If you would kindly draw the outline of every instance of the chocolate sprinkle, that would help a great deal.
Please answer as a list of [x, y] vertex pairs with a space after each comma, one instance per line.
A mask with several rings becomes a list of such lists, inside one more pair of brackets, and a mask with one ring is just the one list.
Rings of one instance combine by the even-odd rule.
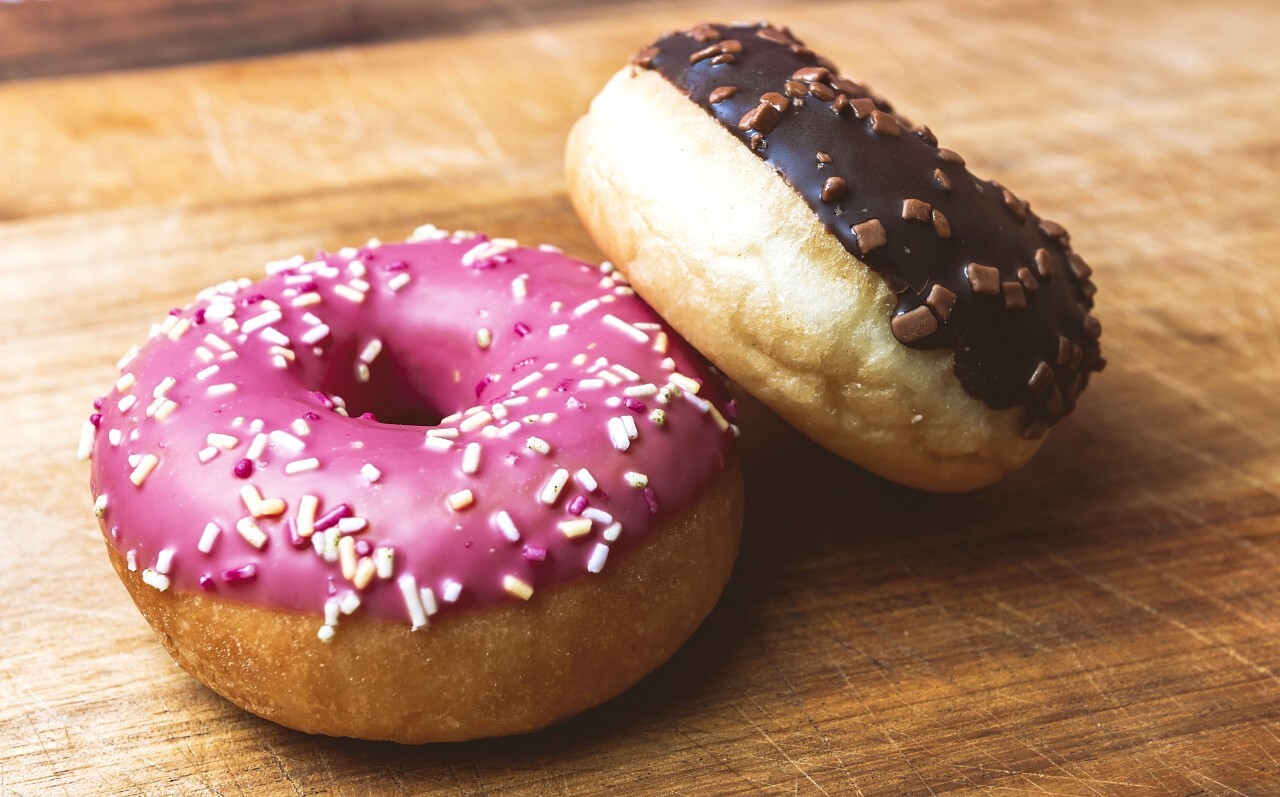
[[[835, 73], [835, 67], [797, 42], [790, 32], [760, 23], [709, 26], [719, 33], [717, 44], [701, 26], [692, 33], [670, 33], [657, 40], [655, 56], [645, 48], [634, 62], [653, 69], [748, 146], [809, 204], [822, 224], [850, 252], [883, 277], [898, 301], [889, 321], [895, 338], [912, 348], [954, 350], [954, 370], [964, 390], [996, 410], [1024, 406], [1023, 436], [1035, 438], [1072, 409], [1090, 374], [1104, 364], [1097, 341], [1102, 325], [1092, 317], [1092, 269], [1070, 249], [1070, 237], [1060, 224], [1039, 218], [1026, 203], [1002, 186], [975, 178], [957, 153], [937, 146], [931, 130], [913, 127], [870, 90]], [[708, 61], [727, 54], [721, 46], [729, 40], [740, 46], [734, 63], [714, 68]], [[733, 96], [710, 102], [710, 94], [730, 81], [739, 89]], [[770, 94], [793, 99], [782, 111], [762, 98]]]
[[733, 97], [736, 93], [738, 89], [734, 86], [721, 86], [712, 91], [708, 100], [713, 104], [718, 103]]

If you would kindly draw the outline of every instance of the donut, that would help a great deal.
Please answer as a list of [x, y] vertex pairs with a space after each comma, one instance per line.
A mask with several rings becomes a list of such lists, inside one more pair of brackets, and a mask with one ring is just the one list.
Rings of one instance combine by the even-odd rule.
[[1103, 368], [1090, 267], [1072, 248], [1065, 228], [1032, 212], [1027, 202], [999, 183], [979, 179], [925, 127], [914, 126], [875, 93], [845, 78], [783, 27], [709, 24], [666, 35], [642, 49], [612, 77], [571, 132], [566, 148], [567, 179], [573, 205], [597, 244], [627, 275], [638, 292], [724, 373], [814, 440], [875, 473], [911, 486], [938, 491], [964, 491], [986, 485], [1024, 464], [1039, 447], [1048, 428], [1072, 411], [1091, 374]]
[[208, 687], [254, 714], [309, 733], [417, 743], [526, 733], [608, 700], [666, 660], [710, 612], [731, 572], [741, 528], [742, 488], [733, 406], [718, 375], [611, 268], [570, 259], [553, 247], [530, 248], [468, 232], [446, 233], [428, 225], [404, 243], [370, 245], [268, 264], [266, 279], [229, 281], [201, 292], [190, 306], [174, 310], [120, 361], [120, 376], [85, 425], [80, 452], [91, 459], [91, 491], [111, 562], [134, 601], [175, 660]]

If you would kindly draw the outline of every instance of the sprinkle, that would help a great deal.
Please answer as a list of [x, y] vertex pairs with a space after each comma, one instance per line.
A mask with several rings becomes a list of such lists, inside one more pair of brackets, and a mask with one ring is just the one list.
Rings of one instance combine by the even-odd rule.
[[364, 299], [364, 294], [346, 284], [341, 283], [334, 285], [333, 289], [336, 294], [354, 303], [362, 303]]
[[278, 311], [268, 311], [245, 321], [241, 326], [241, 332], [247, 334], [251, 334], [270, 325], [277, 323], [283, 320], [282, 314]]
[[533, 587], [515, 576], [509, 574], [504, 576], [502, 582], [504, 590], [521, 599], [527, 601], [533, 596]]
[[137, 570], [136, 551], [137, 550], [131, 549], [127, 551], [126, 557], [128, 570], [131, 572], [135, 572]]
[[596, 309], [600, 304], [599, 299], [595, 299], [593, 298], [577, 306], [571, 313], [575, 316], [582, 316]]
[[245, 455], [248, 460], [256, 460], [260, 458], [265, 450], [268, 440], [268, 435], [261, 433], [257, 434], [247, 450]]
[[559, 529], [567, 538], [574, 538], [586, 535], [591, 532], [593, 522], [590, 518], [578, 518], [573, 520], [559, 522]]
[[152, 454], [146, 454], [138, 463], [131, 474], [130, 479], [135, 485], [141, 487], [148, 477], [156, 468], [159, 462], [158, 457]]
[[579, 389], [599, 389], [605, 387], [605, 380], [598, 378], [591, 378], [579, 380], [578, 385]]
[[315, 531], [315, 513], [318, 506], [318, 497], [307, 493], [300, 500], [296, 520], [296, 525], [299, 536], [303, 538], [309, 538]]
[[424, 587], [419, 590], [419, 594], [425, 611], [428, 617], [435, 615], [438, 610], [434, 589], [428, 587]]
[[463, 489], [448, 496], [447, 502], [452, 510], [457, 511], [464, 510], [472, 506], [475, 502], [474, 495], [470, 489]]
[[316, 305], [321, 303], [322, 299], [321, 295], [313, 291], [309, 291], [294, 297], [291, 301], [292, 307], [307, 307]]
[[561, 491], [569, 479], [569, 471], [563, 468], [559, 468], [554, 473], [542, 489], [539, 495], [539, 499], [543, 504], [550, 505], [554, 505], [558, 499]]
[[355, 577], [358, 562], [355, 550], [355, 542], [354, 538], [348, 537], [344, 537], [338, 540], [338, 552], [341, 571], [343, 578], [350, 581]]
[[621, 532], [621, 523], [615, 521], [602, 532], [602, 538], [609, 542], [613, 542], [617, 540]]
[[345, 535], [355, 534], [365, 530], [368, 526], [367, 519], [360, 517], [346, 517], [338, 520], [336, 527], [339, 533]]
[[119, 377], [115, 383], [116, 390], [120, 393], [124, 393], [131, 389], [137, 382], [136, 378], [132, 372], [126, 372]]
[[426, 434], [429, 438], [455, 438], [459, 436], [459, 431], [454, 428], [435, 428], [427, 431]]
[[513, 421], [498, 429], [495, 434], [504, 436], [508, 436], [518, 430], [521, 426], [520, 422]]
[[493, 416], [487, 411], [482, 410], [463, 419], [459, 425], [460, 432], [471, 432], [487, 424], [493, 420]]
[[117, 363], [117, 369], [122, 370], [128, 366], [136, 357], [140, 350], [137, 345], [133, 345], [129, 349], [121, 358]]
[[262, 330], [261, 337], [269, 343], [273, 344], [278, 347], [284, 347], [290, 345], [290, 339], [285, 335], [273, 327], [269, 326]]
[[647, 343], [650, 339], [648, 334], [611, 314], [606, 314], [602, 319], [605, 324], [623, 332], [634, 340], [639, 343]]
[[570, 514], [577, 515], [582, 515], [588, 504], [588, 500], [585, 496], [579, 495], [571, 499], [566, 509]]
[[647, 475], [642, 473], [629, 471], [623, 474], [624, 479], [632, 488], [641, 489], [647, 487], [649, 480]]
[[196, 377], [199, 381], [203, 381], [218, 372], [221, 367], [215, 364], [207, 367], [197, 373]]
[[630, 438], [624, 425], [621, 417], [611, 417], [607, 423], [607, 427], [611, 442], [616, 450], [621, 451], [625, 451], [629, 449], [630, 445]]
[[322, 625], [317, 630], [317, 636], [320, 641], [324, 643], [328, 643], [332, 641], [336, 634], [336, 633], [333, 627], [328, 625]]
[[586, 468], [582, 468], [573, 475], [576, 482], [589, 492], [595, 492], [598, 487], [598, 482]]
[[210, 554], [216, 541], [221, 532], [221, 527], [213, 521], [209, 521], [206, 525], [198, 542], [197, 549], [204, 554]]
[[326, 531], [335, 526], [343, 518], [350, 517], [353, 513], [349, 504], [344, 502], [330, 510], [314, 521], [314, 531]]
[[660, 408], [656, 408], [648, 415], [651, 421], [660, 426], [665, 425], [666, 419], [666, 411]]
[[274, 430], [269, 435], [269, 439], [271, 443], [277, 446], [285, 448], [294, 453], [302, 451], [305, 447], [304, 441], [285, 431], [281, 430]]
[[166, 591], [171, 583], [168, 577], [152, 569], [149, 568], [142, 571], [142, 578], [143, 582], [160, 591]]
[[106, 493], [104, 493], [97, 496], [93, 505], [93, 513], [96, 518], [101, 518], [105, 515], [108, 504], [108, 497]]
[[547, 549], [542, 547], [526, 545], [523, 550], [523, 557], [528, 561], [533, 561], [540, 562], [545, 560], [547, 553]]
[[238, 388], [235, 383], [221, 383], [212, 385], [207, 388], [207, 395], [212, 396], [221, 396], [236, 392]]
[[86, 460], [90, 457], [94, 440], [96, 435], [96, 428], [91, 421], [86, 420], [82, 425], [80, 438], [77, 451], [77, 455], [80, 460]]
[[320, 464], [318, 458], [312, 457], [298, 460], [295, 460], [285, 464], [284, 471], [287, 475], [297, 475], [295, 474], [316, 470]]
[[308, 345], [313, 345], [320, 342], [330, 334], [330, 328], [325, 324], [321, 323], [306, 330], [301, 336], [301, 341]]
[[442, 590], [441, 599], [448, 603], [452, 603], [456, 602], [460, 595], [462, 590], [462, 585], [457, 581], [450, 579], [446, 579], [442, 585]]
[[628, 381], [635, 382], [639, 380], [639, 375], [633, 371], [620, 364], [612, 364], [611, 369], [619, 375]]
[[234, 583], [246, 581], [250, 581], [256, 579], [257, 571], [256, 565], [250, 563], [239, 567], [224, 569], [221, 574], [223, 580], [228, 583]]
[[620, 417], [622, 425], [629, 440], [634, 440], [638, 438], [638, 429], [633, 417], [629, 415], [625, 415]]
[[600, 573], [602, 570], [607, 559], [609, 551], [609, 546], [599, 542], [594, 548], [587, 564], [587, 571], [593, 573]]
[[445, 452], [451, 449], [453, 445], [453, 441], [447, 438], [438, 436], [432, 436], [429, 431], [424, 441], [424, 446], [428, 449], [437, 452]]
[[233, 450], [238, 444], [238, 439], [231, 435], [220, 433], [209, 433], [206, 438], [207, 445], [216, 446], [223, 450]]
[[553, 338], [565, 335], [569, 329], [569, 324], [557, 324], [551, 326], [548, 331], [548, 335]]
[[545, 455], [549, 454], [551, 450], [550, 445], [543, 439], [536, 437], [529, 437], [526, 442], [526, 448], [537, 453]]
[[530, 373], [511, 386], [511, 391], [520, 391], [543, 378], [544, 374], [541, 370]]
[[377, 338], [372, 338], [365, 346], [359, 354], [358, 358], [361, 362], [368, 363], [372, 363], [382, 351], [383, 347], [381, 340]]
[[652, 383], [645, 383], [647, 384], [629, 386], [624, 389], [624, 396], [631, 397], [641, 398], [655, 395], [658, 391], [657, 386]]
[[359, 560], [353, 580], [353, 584], [358, 589], [365, 589], [377, 573], [377, 566], [371, 557], [364, 557]]
[[397, 585], [400, 591], [411, 621], [411, 630], [415, 631], [428, 625], [428, 621], [414, 576], [406, 573], [397, 580]]
[[494, 522], [507, 540], [511, 542], [517, 542], [520, 538], [520, 534], [509, 514], [505, 510], [501, 510], [493, 516]]
[[123, 397], [117, 404], [118, 410], [122, 413], [127, 413], [137, 402], [137, 395], [130, 394]]
[[684, 393], [683, 395], [686, 400], [693, 405], [702, 413], [707, 413], [711, 407], [710, 403], [703, 399], [691, 393]]
[[517, 300], [526, 298], [528, 294], [527, 281], [528, 274], [523, 274], [513, 279], [511, 285], [512, 295]]
[[701, 390], [701, 385], [696, 381], [678, 372], [674, 372], [668, 377], [669, 382], [690, 393], [696, 394]]
[[476, 333], [476, 341], [480, 349], [487, 350], [490, 346], [492, 342], [492, 332], [487, 328], [479, 328]]
[[123, 438], [122, 430], [113, 428], [108, 431], [108, 439], [112, 446], [119, 446]]
[[176, 380], [172, 377], [165, 377], [153, 390], [153, 398], [160, 398], [165, 396], [170, 389], [176, 385]]
[[339, 603], [339, 610], [344, 615], [351, 615], [361, 606], [361, 600], [358, 594], [353, 591], [348, 591]]
[[248, 478], [253, 471], [253, 464], [251, 460], [247, 458], [241, 458], [233, 467], [233, 474], [239, 478]]
[[361, 467], [360, 474], [371, 484], [378, 482], [381, 476], [380, 470], [370, 463], [366, 463]]
[[155, 571], [165, 576], [170, 572], [174, 555], [174, 549], [166, 548], [158, 554], [155, 566]]
[[656, 514], [658, 511], [658, 504], [656, 496], [656, 493], [652, 487], [646, 487], [643, 491], [643, 496], [646, 503], [651, 514]]
[[610, 371], [600, 371], [598, 376], [611, 386], [615, 386], [619, 384], [623, 381], [621, 377]]
[[237, 521], [236, 525], [236, 529], [246, 541], [254, 547], [260, 550], [264, 548], [268, 540], [267, 536], [257, 525], [251, 517], [245, 517]]

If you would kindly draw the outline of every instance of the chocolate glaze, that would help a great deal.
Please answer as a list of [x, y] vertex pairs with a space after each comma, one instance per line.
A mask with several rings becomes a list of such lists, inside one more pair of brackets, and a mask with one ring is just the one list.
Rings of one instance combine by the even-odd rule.
[[956, 153], [939, 147], [933, 133], [894, 114], [891, 105], [866, 88], [840, 77], [833, 65], [807, 48], [787, 30], [761, 24], [701, 25], [689, 31], [666, 34], [632, 58], [635, 67], [657, 71], [774, 169], [803, 198], [846, 249], [882, 276], [899, 299], [891, 317], [893, 332], [903, 344], [920, 349], [952, 348], [955, 352], [955, 372], [966, 392], [995, 409], [1026, 407], [1024, 434], [1033, 437], [1071, 411], [1091, 372], [1104, 367], [1098, 342], [1101, 326], [1089, 313], [1095, 291], [1087, 264], [1071, 251], [1068, 234], [1059, 224], [1041, 219], [1026, 204], [998, 183], [974, 178]]

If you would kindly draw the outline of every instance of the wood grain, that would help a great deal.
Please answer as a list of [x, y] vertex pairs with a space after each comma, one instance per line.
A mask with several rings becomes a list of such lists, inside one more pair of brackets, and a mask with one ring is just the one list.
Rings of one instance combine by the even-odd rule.
[[[1192, 2], [849, 2], [618, 9], [497, 31], [224, 64], [0, 85], [0, 284], [11, 311], [0, 341], [0, 407], [7, 422], [0, 474], [0, 794], [814, 794], [1262, 795], [1280, 793], [1280, 229], [1273, 217], [1280, 204], [1280, 6], [1260, 0], [1221, 6]], [[828, 455], [754, 405], [743, 423], [750, 500], [743, 557], [718, 611], [673, 660], [621, 699], [532, 737], [416, 749], [301, 736], [242, 713], [190, 680], [166, 657], [110, 572], [89, 507], [86, 468], [71, 457], [79, 424], [119, 356], [161, 314], [206, 285], [290, 252], [403, 235], [422, 220], [561, 244], [584, 257], [595, 253], [565, 201], [558, 159], [566, 129], [610, 72], [646, 37], [705, 18], [766, 16], [786, 24], [965, 155], [975, 172], [1002, 181], [1064, 225], [1097, 272], [1108, 368], [1028, 469], [974, 496], [933, 497], [890, 485]]]

